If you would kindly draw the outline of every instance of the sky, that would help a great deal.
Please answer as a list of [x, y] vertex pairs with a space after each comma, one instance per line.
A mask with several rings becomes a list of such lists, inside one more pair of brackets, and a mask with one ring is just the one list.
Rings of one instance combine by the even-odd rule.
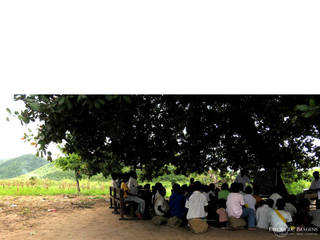
[[19, 0], [15, 1], [0, 1], [0, 78], [1, 82], [0, 95], [0, 158], [14, 157], [26, 153], [34, 153], [34, 148], [20, 140], [25, 130], [17, 120], [6, 121], [7, 114], [6, 107], [15, 108], [12, 98], [14, 93], [39, 94], [49, 93], [98, 94], [263, 94], [320, 94], [320, 63], [320, 31], [314, 30], [319, 28], [320, 16], [318, 11], [320, 4], [318, 0], [303, 1], [295, 0], [273, 0], [265, 1], [247, 0], [241, 1], [235, 0], [225, 1], [167, 0], [159, 1], [141, 0], [105, 1], [101, 0], [93, 1], [65, 0], [49, 1], [36, 0], [30, 1]]
[[11, 110], [16, 109], [20, 109], [23, 107], [13, 101], [13, 95], [9, 94], [2, 93], [0, 100], [0, 131], [1, 135], [0, 140], [0, 159], [5, 159], [17, 157], [24, 154], [31, 153], [35, 153], [34, 148], [30, 144], [26, 144], [20, 139], [23, 137], [24, 133], [27, 129], [21, 125], [20, 121], [16, 119], [11, 119], [9, 123], [6, 119], [9, 115], [6, 109], [8, 106]]
[[[0, 131], [1, 135], [0, 140], [0, 159], [9, 159], [13, 158], [18, 157], [25, 154], [36, 154], [36, 149], [29, 142], [25, 142], [21, 139], [26, 131], [27, 133], [29, 128], [30, 129], [35, 132], [37, 124], [35, 123], [27, 126], [23, 126], [18, 119], [10, 116], [10, 115], [5, 108], [9, 108], [12, 112], [22, 110], [24, 105], [22, 101], [18, 102], [13, 100], [13, 94], [7, 93], [1, 93], [0, 102]], [[60, 151], [56, 148], [54, 144], [50, 144], [49, 148], [53, 153], [53, 157], [54, 159], [59, 156]], [[5, 120], [9, 116], [10, 121]]]

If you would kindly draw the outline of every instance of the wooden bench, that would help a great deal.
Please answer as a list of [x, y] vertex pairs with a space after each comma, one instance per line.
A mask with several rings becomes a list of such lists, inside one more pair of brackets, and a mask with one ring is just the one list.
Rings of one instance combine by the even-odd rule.
[[[134, 220], [139, 219], [134, 215], [135, 207], [135, 203], [130, 201], [126, 202], [124, 200], [124, 195], [123, 190], [122, 190], [119, 188], [110, 187], [110, 208], [112, 208], [115, 210], [111, 213], [118, 214], [120, 214], [120, 216], [119, 220]], [[126, 213], [126, 211], [129, 207], [130, 213], [130, 217], [125, 217]]]

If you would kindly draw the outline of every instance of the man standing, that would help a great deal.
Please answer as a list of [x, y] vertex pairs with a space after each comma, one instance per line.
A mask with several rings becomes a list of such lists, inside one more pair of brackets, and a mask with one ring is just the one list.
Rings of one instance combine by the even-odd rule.
[[[240, 172], [240, 174], [236, 177], [235, 182], [237, 183], [241, 183], [243, 184], [243, 188], [247, 187], [246, 186], [246, 184], [250, 184], [250, 180], [248, 176], [247, 175], [247, 171], [246, 169], [242, 169]], [[240, 189], [240, 191], [243, 191], [243, 189]]]
[[311, 184], [309, 190], [315, 191], [316, 192], [317, 190], [317, 194], [316, 207], [318, 209], [320, 209], [320, 184], [319, 173], [320, 172], [317, 171], [313, 172], [313, 175], [314, 179]]

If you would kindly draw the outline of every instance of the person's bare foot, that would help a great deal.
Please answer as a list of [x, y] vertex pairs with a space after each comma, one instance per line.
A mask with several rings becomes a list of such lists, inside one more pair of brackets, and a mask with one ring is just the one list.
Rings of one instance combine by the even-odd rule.
[[251, 231], [255, 231], [257, 229], [254, 227], [249, 227], [248, 230]]

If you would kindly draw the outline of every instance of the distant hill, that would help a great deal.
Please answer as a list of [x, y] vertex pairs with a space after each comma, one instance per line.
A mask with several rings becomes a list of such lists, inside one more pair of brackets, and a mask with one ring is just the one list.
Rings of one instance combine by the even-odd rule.
[[74, 172], [72, 171], [63, 171], [55, 166], [54, 163], [51, 162], [33, 171], [27, 173], [18, 177], [19, 178], [25, 179], [29, 179], [31, 177], [41, 178], [44, 179], [46, 178], [52, 180], [72, 179], [74, 179]]
[[3, 179], [14, 178], [23, 174], [25, 174], [45, 165], [48, 164], [48, 161], [42, 158], [37, 157], [31, 154], [27, 154], [29, 155], [23, 155], [19, 157], [2, 161], [0, 163], [0, 179]]
[[8, 160], [9, 159], [0, 159], [0, 165]]
[[[58, 168], [51, 162], [31, 172], [29, 172], [25, 174], [18, 177], [20, 179], [28, 179], [32, 177], [43, 179], [57, 180], [57, 181], [65, 179], [71, 179], [75, 180], [75, 176], [73, 171], [64, 171]], [[96, 181], [103, 181], [107, 180], [101, 174], [94, 176], [89, 180]]]

